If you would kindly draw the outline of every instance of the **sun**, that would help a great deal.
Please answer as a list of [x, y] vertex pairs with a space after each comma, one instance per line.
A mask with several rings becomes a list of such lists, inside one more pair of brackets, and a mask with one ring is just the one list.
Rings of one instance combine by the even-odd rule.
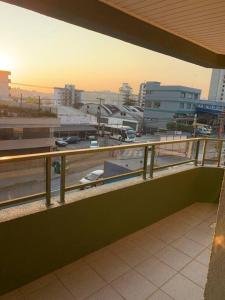
[[12, 58], [10, 57], [6, 54], [0, 53], [0, 70], [11, 71], [14, 69]]

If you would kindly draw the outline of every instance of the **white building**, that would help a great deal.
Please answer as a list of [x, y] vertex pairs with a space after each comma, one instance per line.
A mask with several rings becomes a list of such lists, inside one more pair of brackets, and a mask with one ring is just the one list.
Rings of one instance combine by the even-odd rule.
[[145, 83], [141, 83], [139, 88], [138, 101], [140, 106], [144, 106], [145, 101], [146, 89], [146, 83], [144, 82]]
[[225, 85], [225, 70], [223, 69], [213, 69], [212, 72], [208, 99], [210, 100], [225, 101], [225, 95], [224, 91]]
[[10, 80], [9, 76], [11, 75], [11, 72], [5, 71], [1, 71], [0, 69], [0, 100], [8, 100], [10, 97], [10, 87], [9, 82], [10, 84]]
[[123, 97], [121, 94], [110, 91], [81, 91], [79, 97], [80, 103], [84, 104], [91, 103], [99, 104], [101, 100], [101, 103], [104, 104], [121, 105], [123, 102]]
[[58, 105], [75, 106], [76, 106], [77, 102], [79, 102], [78, 98], [77, 100], [77, 95], [76, 91], [75, 86], [70, 84], [66, 84], [64, 88], [59, 87], [55, 87], [54, 90], [54, 94], [53, 98], [54, 100], [54, 104], [58, 106]]
[[127, 83], [122, 83], [122, 85], [119, 89], [119, 91], [123, 98], [123, 101], [125, 101], [130, 97], [131, 97], [133, 90], [131, 86]]

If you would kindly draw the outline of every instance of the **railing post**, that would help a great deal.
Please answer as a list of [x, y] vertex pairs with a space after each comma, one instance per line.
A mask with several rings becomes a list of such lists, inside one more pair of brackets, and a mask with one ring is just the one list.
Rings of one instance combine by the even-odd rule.
[[65, 155], [62, 155], [61, 158], [61, 164], [60, 181], [60, 201], [61, 203], [65, 203], [65, 179], [66, 163], [66, 159]]
[[217, 167], [220, 167], [221, 157], [222, 151], [223, 141], [218, 141], [219, 145], [218, 150], [218, 160]]
[[199, 149], [200, 147], [200, 140], [198, 140], [196, 145], [195, 160], [195, 166], [199, 165], [198, 164]]
[[153, 178], [154, 166], [155, 152], [155, 145], [152, 145], [151, 152], [150, 168], [150, 178]]
[[147, 176], [147, 170], [148, 156], [148, 146], [145, 146], [144, 151], [144, 158], [143, 173], [143, 179], [146, 180]]
[[206, 153], [207, 145], [207, 139], [204, 140], [203, 148], [203, 152], [201, 165], [204, 166]]
[[46, 182], [46, 206], [50, 206], [51, 204], [51, 157], [46, 157], [45, 162]]

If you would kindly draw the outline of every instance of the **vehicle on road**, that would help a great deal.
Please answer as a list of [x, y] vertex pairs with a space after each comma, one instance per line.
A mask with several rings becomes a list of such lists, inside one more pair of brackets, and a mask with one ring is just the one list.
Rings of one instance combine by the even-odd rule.
[[78, 136], [68, 136], [70, 137], [66, 137], [62, 139], [69, 144], [73, 144], [77, 143], [81, 141], [81, 138]]
[[136, 137], [141, 137], [142, 136], [142, 132], [141, 131], [137, 131], [139, 132], [136, 132]]
[[90, 142], [90, 146], [88, 147], [93, 148], [98, 148], [99, 146], [98, 141], [94, 140]]
[[91, 172], [81, 179], [80, 182], [81, 184], [85, 184], [90, 183], [92, 182], [100, 179], [103, 178], [104, 170], [100, 169], [98, 170], [96, 170]]
[[200, 124], [202, 125], [197, 125], [196, 132], [197, 135], [203, 136], [207, 136], [212, 134], [212, 127], [208, 125]]
[[116, 125], [106, 125], [104, 129], [105, 133], [109, 133], [111, 138], [119, 140], [125, 142], [134, 142], [136, 137], [136, 133], [135, 131], [132, 127], [128, 126]]
[[58, 147], [65, 147], [69, 144], [65, 141], [60, 139], [61, 140], [56, 140], [55, 143]]

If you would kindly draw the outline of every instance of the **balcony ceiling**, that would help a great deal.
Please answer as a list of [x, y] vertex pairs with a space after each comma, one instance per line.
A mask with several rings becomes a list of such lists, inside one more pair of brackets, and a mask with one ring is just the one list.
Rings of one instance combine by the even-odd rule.
[[62, 1], [56, 0], [44, 0], [40, 1], [26, 0], [6, 0], [5, 2], [21, 6], [48, 16], [118, 38], [125, 41], [184, 60], [207, 67], [225, 68], [225, 0], [134, 0], [66, 0]]

